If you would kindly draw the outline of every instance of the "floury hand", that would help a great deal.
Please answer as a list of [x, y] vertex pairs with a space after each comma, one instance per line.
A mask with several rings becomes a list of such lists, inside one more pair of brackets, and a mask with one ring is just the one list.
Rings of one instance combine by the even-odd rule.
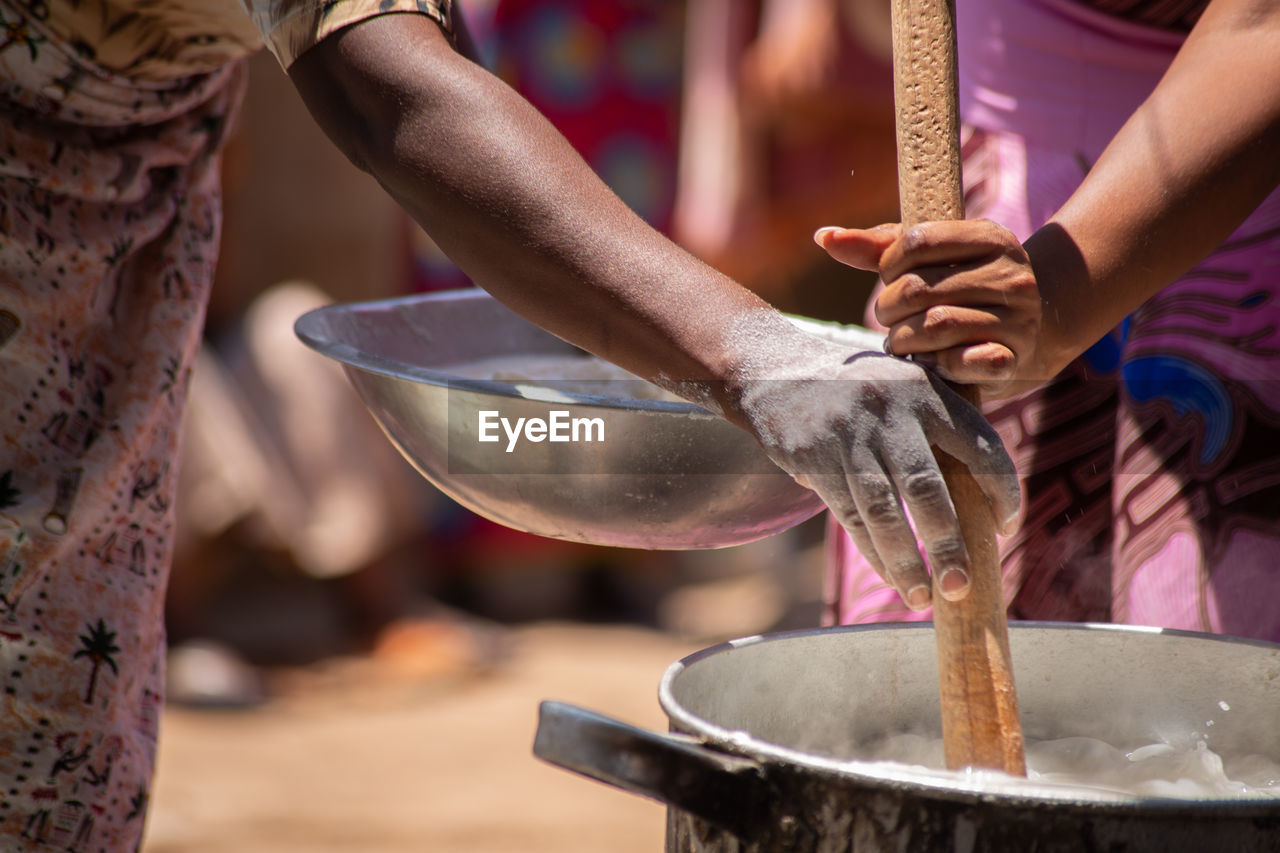
[[930, 604], [930, 580], [916, 540], [917, 532], [948, 600], [962, 598], [968, 589], [968, 556], [955, 510], [932, 451], [934, 445], [967, 466], [984, 491], [1003, 529], [1016, 523], [1020, 500], [1017, 473], [997, 434], [980, 413], [925, 367], [880, 352], [861, 350], [803, 331], [771, 310], [747, 313], [737, 334], [739, 362], [726, 396], [734, 403], [730, 417], [753, 433], [774, 462], [819, 494], [873, 566], [915, 610]]

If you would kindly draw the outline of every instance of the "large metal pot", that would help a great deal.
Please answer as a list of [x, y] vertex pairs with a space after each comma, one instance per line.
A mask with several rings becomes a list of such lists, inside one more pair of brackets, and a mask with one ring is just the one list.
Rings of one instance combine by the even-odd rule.
[[[671, 666], [660, 684], [660, 700], [675, 732], [652, 733], [568, 705], [544, 702], [534, 752], [547, 761], [668, 804], [668, 851], [1064, 851], [1273, 851], [1280, 848], [1280, 799], [1222, 798], [1195, 800], [1029, 789], [1027, 782], [993, 774], [932, 773], [858, 758], [867, 743], [901, 730], [940, 733], [934, 636], [928, 625], [861, 626], [749, 638], [708, 648]], [[1024, 731], [1029, 740], [1081, 736], [1099, 738], [1122, 748], [1199, 738], [1217, 752], [1280, 757], [1280, 646], [1186, 632], [1101, 625], [1013, 623], [1009, 630]]]

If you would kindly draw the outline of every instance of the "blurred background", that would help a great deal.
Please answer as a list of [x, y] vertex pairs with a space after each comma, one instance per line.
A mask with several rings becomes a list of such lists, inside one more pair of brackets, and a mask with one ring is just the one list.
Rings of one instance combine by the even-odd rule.
[[[530, 754], [538, 701], [559, 698], [652, 728], [666, 728], [655, 690], [667, 665], [700, 648], [737, 635], [817, 626], [821, 604], [822, 518], [749, 546], [702, 552], [629, 551], [563, 543], [506, 530], [455, 505], [416, 474], [381, 435], [336, 366], [305, 348], [291, 331], [296, 316], [322, 304], [471, 286], [420, 230], [318, 132], [272, 57], [254, 58], [248, 100], [226, 160], [224, 247], [188, 418], [179, 506], [180, 534], [168, 601], [169, 685], [149, 834], [148, 851], [659, 850], [664, 808], [539, 763]], [[809, 237], [821, 225], [873, 225], [897, 217], [887, 5], [883, 0], [462, 0], [488, 65], [551, 119], [614, 190], [651, 224], [788, 312], [859, 323], [874, 279], [831, 262]]]

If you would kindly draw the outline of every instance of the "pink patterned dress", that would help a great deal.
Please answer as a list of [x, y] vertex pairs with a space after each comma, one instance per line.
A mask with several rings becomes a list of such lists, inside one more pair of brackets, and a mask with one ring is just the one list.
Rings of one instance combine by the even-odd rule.
[[[1280, 640], [1280, 393], [1280, 197], [1274, 194], [1214, 253], [1152, 299], [1042, 391], [987, 407], [1023, 477], [1024, 514], [1020, 532], [1000, 543], [1010, 618], [1124, 622]], [[1024, 239], [1067, 199], [1120, 125], [1156, 84], [1182, 41], [1178, 33], [1115, 19], [1068, 0], [969, 0], [958, 5], [967, 215], [996, 220]], [[930, 613], [911, 613], [867, 565], [841, 530], [830, 535], [829, 620], [847, 622], [926, 619]], [[1135, 3], [1168, 24], [1188, 28], [1203, 2]]]
[[163, 697], [164, 634], [162, 611], [173, 537], [172, 502], [180, 422], [218, 247], [220, 224], [218, 155], [243, 89], [243, 56], [261, 46], [259, 26], [283, 63], [337, 27], [383, 11], [421, 11], [447, 21], [447, 4], [350, 0], [340, 3], [253, 3], [258, 26], [235, 1], [138, 3], [86, 0], [0, 1], [0, 849], [7, 851], [131, 851], [140, 848]]

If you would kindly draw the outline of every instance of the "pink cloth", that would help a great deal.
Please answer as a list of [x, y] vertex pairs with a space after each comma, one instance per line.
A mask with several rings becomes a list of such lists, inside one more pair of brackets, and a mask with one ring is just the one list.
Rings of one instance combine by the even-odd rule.
[[134, 851], [141, 843], [163, 694], [165, 644], [163, 605], [173, 538], [172, 503], [181, 414], [219, 239], [218, 152], [245, 81], [241, 62], [169, 85], [138, 85], [95, 66], [8, 3], [0, 2], [8, 43], [0, 52], [0, 367], [0, 666], [0, 849], [7, 851]]
[[[1280, 640], [1280, 512], [1280, 393], [1280, 275], [1280, 193], [1269, 198], [1216, 252], [1141, 308], [1048, 386], [1025, 397], [988, 406], [988, 415], [1002, 436], [1023, 478], [1024, 512], [1020, 533], [1001, 541], [1003, 580], [1011, 618], [1127, 622]], [[1023, 239], [1043, 223], [1072, 193], [1115, 132], [1152, 89], [1177, 50], [1177, 37], [1117, 21], [1059, 0], [969, 0], [958, 5], [966, 199], [969, 217], [995, 219]], [[832, 526], [831, 617], [846, 622], [930, 618], [910, 612], [870, 569], [843, 532]]]

